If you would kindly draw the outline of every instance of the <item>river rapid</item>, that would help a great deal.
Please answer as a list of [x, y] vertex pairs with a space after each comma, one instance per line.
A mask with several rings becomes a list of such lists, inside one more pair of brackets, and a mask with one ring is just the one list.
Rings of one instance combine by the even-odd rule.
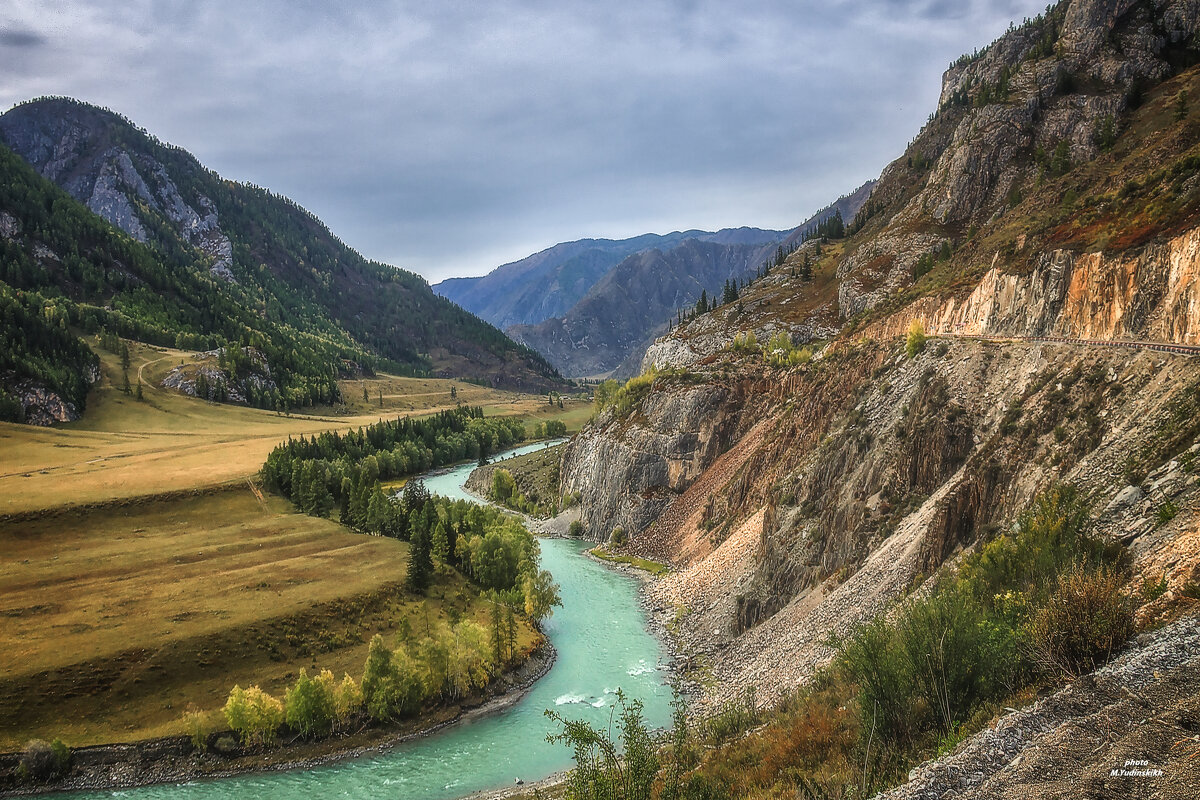
[[[517, 778], [530, 783], [571, 766], [571, 754], [564, 745], [547, 743], [546, 735], [559, 729], [544, 713], [549, 708], [567, 717], [587, 719], [595, 726], [607, 728], [618, 690], [644, 703], [646, 720], [654, 727], [666, 726], [670, 715], [665, 656], [659, 642], [649, 633], [637, 596], [637, 580], [605, 567], [583, 554], [589, 545], [575, 540], [542, 538], [542, 567], [551, 571], [560, 586], [563, 604], [543, 626], [558, 655], [553, 667], [516, 704], [489, 716], [453, 724], [432, 734], [350, 760], [301, 770], [259, 773], [181, 784], [165, 784], [135, 789], [62, 795], [73, 799], [127, 797], [137, 800], [215, 800], [219, 798], [264, 798], [272, 800], [299, 798], [395, 798], [399, 800], [449, 800], [476, 792], [512, 786]], [[430, 492], [480, 502], [463, 488], [474, 464], [424, 476]], [[548, 445], [540, 443], [516, 449], [519, 454]]]

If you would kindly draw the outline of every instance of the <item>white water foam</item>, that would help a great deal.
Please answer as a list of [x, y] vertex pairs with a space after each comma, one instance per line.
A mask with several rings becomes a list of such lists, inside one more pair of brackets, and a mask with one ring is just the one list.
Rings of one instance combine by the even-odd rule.
[[580, 694], [569, 693], [559, 696], [555, 701], [555, 705], [557, 706], [569, 704], [574, 704], [586, 702], [588, 698], [586, 695]]

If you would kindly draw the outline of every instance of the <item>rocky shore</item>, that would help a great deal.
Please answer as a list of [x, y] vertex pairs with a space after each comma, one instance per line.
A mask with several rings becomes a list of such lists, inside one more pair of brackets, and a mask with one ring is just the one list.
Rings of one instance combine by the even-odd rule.
[[0, 797], [29, 795], [68, 790], [111, 790], [223, 777], [254, 772], [305, 770], [374, 752], [382, 752], [414, 738], [429, 735], [449, 725], [485, 716], [513, 706], [553, 666], [557, 653], [547, 640], [522, 664], [496, 678], [486, 689], [458, 705], [435, 709], [433, 713], [401, 727], [366, 727], [351, 733], [314, 742], [294, 739], [267, 749], [236, 748], [220, 752], [211, 745], [206, 753], [197, 752], [188, 736], [178, 736], [127, 743], [99, 745], [73, 749], [68, 773], [58, 781], [28, 786], [16, 782], [15, 773], [21, 753], [0, 753]]

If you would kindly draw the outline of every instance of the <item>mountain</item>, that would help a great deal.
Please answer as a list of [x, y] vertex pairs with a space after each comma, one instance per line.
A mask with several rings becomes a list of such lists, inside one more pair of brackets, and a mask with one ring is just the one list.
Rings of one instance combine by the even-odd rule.
[[717, 291], [727, 279], [742, 279], [762, 265], [764, 258], [774, 254], [777, 245], [724, 244], [688, 239], [667, 250], [656, 248], [631, 255], [607, 272], [563, 317], [547, 320], [535, 326], [513, 326], [507, 330], [512, 337], [543, 354], [565, 374], [573, 377], [590, 376], [610, 372], [621, 364], [633, 350], [643, 349], [654, 331], [663, 328], [679, 309], [693, 306], [702, 293]]
[[[720, 711], [754, 692], [759, 705], [785, 699], [798, 709], [711, 758], [712, 764], [752, 763], [763, 795], [784, 785], [812, 787], [811, 793], [872, 796], [909, 777], [911, 784], [883, 797], [1051, 797], [1086, 783], [1115, 798], [1130, 786], [1105, 782], [1129, 751], [1182, 771], [1178, 743], [1191, 735], [1182, 708], [1200, 689], [1194, 653], [1200, 558], [1195, 542], [1200, 432], [1200, 13], [1193, 2], [1070, 0], [1010, 30], [986, 49], [956, 61], [944, 75], [939, 105], [842, 231], [810, 239], [734, 301], [685, 321], [648, 348], [640, 378], [598, 391], [599, 413], [566, 448], [559, 490], [579, 496], [582, 528], [595, 541], [628, 536], [627, 555], [670, 562], [675, 570], [649, 592], [688, 661], [707, 665], [705, 708]], [[1064, 670], [1043, 659], [986, 699], [970, 691], [996, 657], [971, 646], [951, 659], [941, 647], [963, 629], [949, 621], [976, 602], [999, 602], [1027, 634], [1016, 660], [1064, 634], [1016, 579], [1015, 535], [1045, 525], [1038, 548], [1058, 547], [1063, 530], [1120, 558], [1111, 581], [1091, 597], [1126, 605], [1127, 618], [1162, 637], [1109, 645], [1093, 664], [1122, 653], [1114, 667]], [[977, 665], [958, 675], [959, 689], [913, 693], [897, 708], [908, 742], [883, 742], [857, 668], [911, 645], [925, 657], [904, 664]], [[1141, 707], [1115, 702], [1127, 684], [1164, 700], [1172, 721], [1152, 730]], [[1073, 600], [1066, 575], [1045, 583], [1057, 606], [1080, 611], [1074, 625], [1097, 623], [1100, 615]], [[999, 585], [978, 595], [948, 593], [970, 577], [991, 573]], [[1196, 775], [1177, 771], [1152, 790], [1185, 796]], [[749, 767], [696, 784], [733, 794]], [[1078, 732], [1115, 719], [1125, 735], [1079, 740]], [[828, 756], [824, 733], [846, 725], [845, 755]], [[863, 644], [833, 670], [823, 669], [851, 640]], [[933, 610], [923, 598], [940, 599], [942, 611], [918, 621], [906, 609]], [[820, 746], [788, 756], [792, 741], [819, 736]], [[1012, 694], [1046, 698], [1013, 714]], [[761, 776], [762, 752], [779, 758], [776, 774]], [[917, 646], [897, 618], [932, 635]], [[958, 746], [940, 758], [937, 742], [951, 732]]]
[[765, 244], [777, 242], [786, 236], [785, 232], [743, 227], [712, 232], [692, 230], [661, 235], [647, 234], [622, 240], [590, 239], [561, 243], [520, 260], [498, 267], [482, 277], [451, 278], [434, 285], [434, 291], [503, 329], [515, 325], [533, 325], [563, 314], [585, 296], [591, 287], [612, 268], [628, 256], [653, 249], [668, 249], [688, 239], [725, 244]]
[[[289, 407], [336, 399], [336, 374], [379, 367], [404, 373], [461, 376], [516, 388], [540, 390], [560, 383], [555, 371], [543, 358], [434, 292], [419, 275], [367, 260], [335, 237], [320, 221], [294, 203], [267, 190], [221, 178], [183, 150], [160, 142], [119, 115], [65, 97], [23, 103], [0, 117], [5, 255], [3, 280], [12, 291], [52, 299], [69, 323], [91, 332], [103, 329], [154, 343], [208, 349], [229, 345], [263, 355], [273, 386], [254, 399], [257, 404]], [[19, 369], [9, 364], [7, 382], [38, 377], [29, 363]], [[84, 399], [73, 391], [76, 406]]]
[[[670, 242], [629, 256], [603, 275], [567, 313], [535, 325], [516, 325], [505, 329], [513, 338], [546, 356], [563, 374], [578, 377], [611, 373], [622, 378], [636, 374], [643, 353], [654, 338], [663, 333], [679, 311], [691, 309], [703, 295], [716, 299], [726, 281], [745, 282], [766, 262], [775, 262], [781, 246], [786, 252], [794, 247], [822, 221], [835, 215], [851, 220], [870, 196], [873, 180], [822, 209], [789, 233], [759, 232], [754, 229], [729, 230], [698, 238], [688, 233], [672, 234]], [[772, 233], [777, 237], [765, 242], [754, 241], [758, 233]]]

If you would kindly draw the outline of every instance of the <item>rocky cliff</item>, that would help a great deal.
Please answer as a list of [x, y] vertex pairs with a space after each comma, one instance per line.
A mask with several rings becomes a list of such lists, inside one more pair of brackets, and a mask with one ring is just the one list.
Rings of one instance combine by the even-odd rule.
[[[723, 702], [753, 684], [763, 700], [781, 697], [829, 657], [828, 634], [849, 632], [1014, 517], [1035, 492], [1056, 481], [1070, 481], [1091, 495], [1101, 530], [1128, 543], [1140, 574], [1164, 574], [1172, 592], [1197, 577], [1200, 558], [1194, 538], [1200, 425], [1200, 358], [1113, 347], [959, 339], [960, 334], [1196, 343], [1200, 316], [1197, 251], [1200, 240], [1200, 127], [1186, 99], [1200, 91], [1194, 40], [1200, 12], [1189, 3], [1074, 0], [1005, 35], [983, 53], [955, 64], [945, 76], [940, 107], [900, 159], [888, 167], [844, 239], [807, 242], [784, 266], [751, 286], [740, 300], [680, 327], [650, 347], [643, 365], [661, 369], [644, 399], [625, 415], [602, 414], [570, 444], [563, 466], [563, 490], [582, 492], [586, 530], [599, 540], [619, 524], [631, 534], [630, 550], [674, 563], [678, 572], [654, 585], [651, 596], [694, 664], [705, 664], [713, 678], [708, 700]], [[902, 337], [915, 319], [935, 337], [912, 359]], [[772, 354], [763, 345], [779, 331], [788, 335]], [[812, 265], [812, 279], [796, 276], [801, 262]], [[756, 345], [734, 338], [755, 331]]]

